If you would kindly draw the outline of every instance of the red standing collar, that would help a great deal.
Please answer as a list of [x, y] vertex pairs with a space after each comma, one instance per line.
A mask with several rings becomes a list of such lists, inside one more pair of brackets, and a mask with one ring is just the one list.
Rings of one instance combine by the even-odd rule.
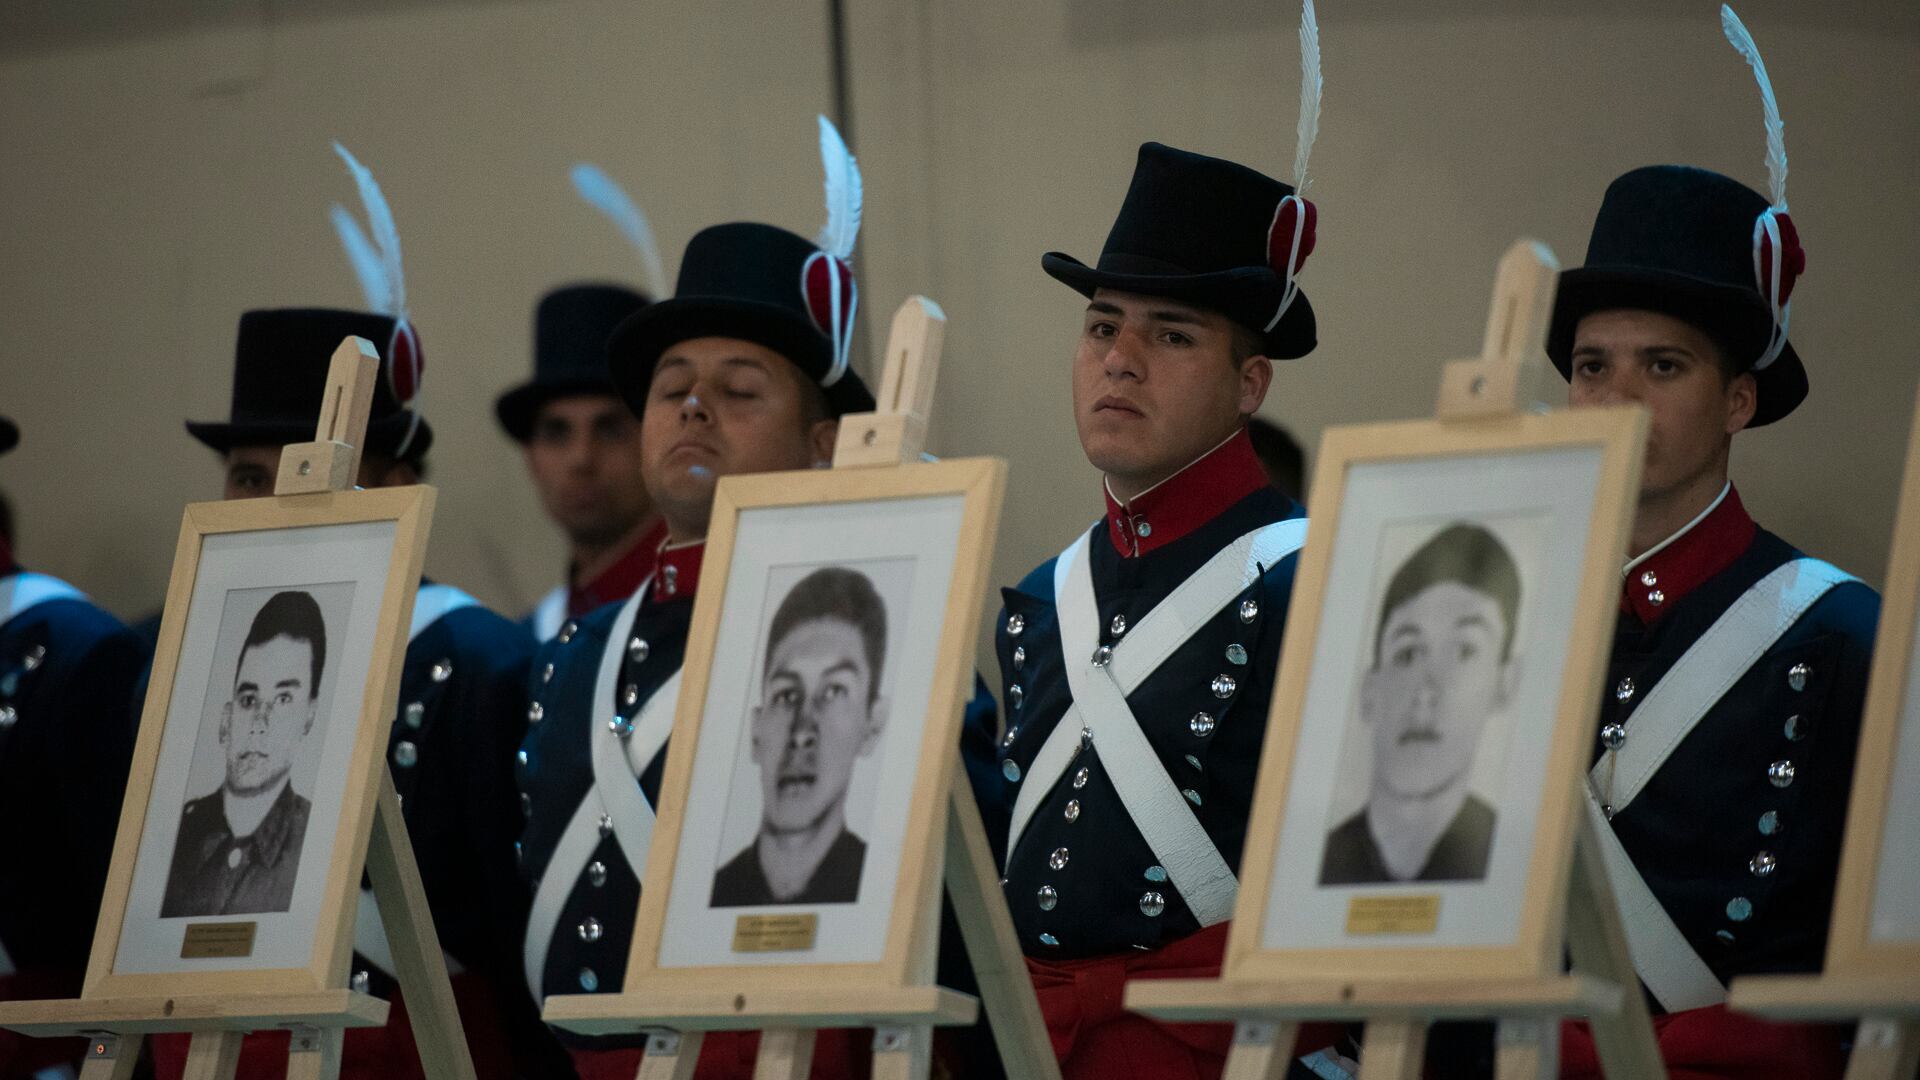
[[659, 603], [692, 598], [697, 588], [705, 545], [703, 540], [675, 546], [664, 546], [660, 548], [649, 601]]
[[1723, 498], [1710, 511], [1647, 556], [1628, 564], [1621, 607], [1637, 616], [1643, 624], [1650, 625], [1685, 596], [1727, 568], [1750, 547], [1758, 528], [1745, 509], [1737, 492], [1729, 484]]
[[1142, 556], [1186, 536], [1250, 494], [1268, 486], [1269, 481], [1244, 427], [1188, 466], [1122, 505], [1103, 483], [1107, 509], [1107, 532], [1116, 550], [1124, 557]]
[[632, 595], [655, 569], [660, 550], [667, 537], [667, 524], [662, 520], [644, 532], [617, 561], [589, 582], [570, 585], [568, 593], [568, 616], [577, 617], [607, 603], [622, 600]]

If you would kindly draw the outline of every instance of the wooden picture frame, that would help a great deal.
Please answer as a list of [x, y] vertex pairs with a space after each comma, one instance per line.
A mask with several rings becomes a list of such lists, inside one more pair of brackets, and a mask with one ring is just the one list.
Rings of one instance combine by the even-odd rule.
[[[773, 989], [930, 986], [949, 789], [956, 771], [959, 728], [972, 688], [974, 640], [1005, 483], [1006, 465], [997, 459], [963, 459], [884, 470], [855, 469], [724, 477], [718, 484], [674, 724], [627, 970], [626, 994], [665, 1000], [684, 993]], [[906, 622], [938, 625], [931, 647], [931, 677], [918, 683], [896, 669], [886, 729], [891, 735], [917, 723], [911, 785], [897, 860], [885, 859], [881, 869], [894, 869], [882, 945], [869, 960], [822, 962], [794, 955], [734, 963], [662, 963], [663, 939], [716, 878], [711, 844], [692, 862], [701, 829], [730, 791], [701, 789], [709, 807], [688, 806], [697, 768], [719, 768], [747, 739], [741, 720], [708, 714], [717, 668], [723, 678], [759, 661], [759, 652], [716, 659], [716, 647], [730, 627], [723, 610], [761, 620], [777, 598], [767, 586], [753, 605], [736, 557], [742, 542], [765, 545], [753, 531], [776, 519], [757, 515], [821, 508], [846, 545], [826, 552], [794, 550], [794, 565], [861, 564], [855, 533], [870, 537], [865, 548], [877, 551], [874, 526], [861, 529], [861, 509], [877, 514], [911, 511], [914, 503], [951, 507], [956, 522], [946, 586], [927, 607], [910, 609]], [[913, 579], [919, 596], [931, 595], [917, 569]], [[764, 623], [756, 621], [747, 631], [758, 642]], [[689, 842], [688, 821], [695, 822], [695, 841]], [[715, 749], [703, 751], [711, 729]], [[889, 810], [876, 800], [875, 818]], [[739, 1025], [761, 1026], [764, 1016]], [[706, 916], [723, 908], [708, 903]], [[867, 881], [877, 860], [869, 857]]]
[[[387, 738], [435, 497], [432, 487], [414, 486], [363, 491], [339, 491], [188, 505], [184, 513], [144, 710], [82, 995], [82, 999], [176, 998], [194, 995], [295, 994], [345, 988], [353, 941], [353, 919], [385, 768]], [[168, 901], [152, 901], [152, 882], [168, 887], [169, 863], [181, 829], [152, 804], [186, 790], [194, 757], [204, 743], [219, 658], [231, 652], [229, 622], [236, 609], [235, 594], [330, 589], [342, 584], [331, 567], [300, 558], [325, 550], [365, 570], [324, 619], [334, 650], [322, 679], [332, 679], [314, 771], [313, 812], [296, 857], [301, 876], [317, 865], [325, 870], [321, 885], [296, 875], [290, 908], [266, 910], [297, 931], [310, 914], [312, 938], [304, 948], [288, 947], [286, 958], [223, 955], [220, 942], [269, 915], [154, 916]], [[191, 937], [197, 955], [168, 970], [157, 958], [177, 923], [183, 954]], [[368, 552], [386, 551], [385, 570], [364, 560]], [[324, 835], [331, 845], [319, 856], [312, 844]], [[193, 926], [212, 926], [208, 935], [194, 937]], [[352, 720], [344, 747], [339, 725]], [[243, 566], [224, 570], [216, 558]]]
[[[1594, 710], [1607, 668], [1624, 553], [1634, 511], [1647, 422], [1640, 409], [1597, 409], [1497, 416], [1470, 422], [1431, 420], [1339, 427], [1325, 433], [1314, 478], [1310, 533], [1296, 577], [1222, 974], [1225, 983], [1347, 980], [1536, 979], [1560, 974], [1565, 940], [1567, 889], [1593, 732]], [[1348, 539], [1342, 527], [1351, 518], [1356, 530], [1396, 520], [1347, 497], [1357, 469], [1377, 478], [1398, 469], [1417, 480], [1423, 467], [1466, 474], [1475, 458], [1529, 461], [1542, 477], [1553, 460], [1585, 461], [1592, 492], [1556, 496], [1588, 509], [1583, 528], [1551, 518], [1537, 529], [1542, 538], [1558, 527], [1579, 550], [1539, 543], [1552, 558], [1547, 600], [1532, 600], [1524, 588], [1517, 610], [1519, 666], [1525, 672], [1527, 639], [1545, 645], [1531, 693], [1552, 715], [1517, 718], [1501, 753], [1512, 754], [1516, 734], [1529, 723], [1548, 737], [1525, 752], [1535, 754], [1533, 778], [1517, 787], [1517, 803], [1501, 801], [1482, 869], [1467, 887], [1516, 890], [1483, 898], [1519, 910], [1509, 926], [1454, 934], [1441, 919], [1471, 894], [1442, 894], [1460, 882], [1401, 882], [1382, 889], [1367, 878], [1321, 884], [1338, 800], [1309, 816], [1300, 807], [1319, 790], [1338, 792], [1332, 779], [1299, 780], [1295, 769], [1344, 761], [1356, 724], [1349, 721], [1365, 671], [1350, 664], [1355, 649], [1378, 649], [1379, 594], [1389, 572], [1381, 530]], [[1334, 908], [1297, 908], [1301, 925], [1319, 927], [1320, 941], [1273, 945], [1267, 932], [1289, 933], [1274, 916], [1274, 900], [1300, 896], [1334, 905], [1345, 895], [1345, 922], [1327, 931]], [[1433, 522], [1492, 522], [1512, 475], [1480, 467], [1479, 477], [1504, 476], [1497, 488], [1480, 479], [1474, 495], [1486, 506], [1425, 511]], [[1332, 697], [1314, 683], [1322, 660], [1322, 634], [1329, 615], [1345, 620], [1327, 639], [1329, 650], [1348, 648], [1348, 666], [1326, 674], [1329, 686], [1348, 680]], [[1329, 595], [1330, 576], [1364, 568], [1365, 595]], [[1550, 505], [1534, 490], [1518, 492], [1509, 516]], [[1510, 820], [1533, 824], [1525, 843], [1500, 839]], [[1565, 622], [1531, 627], [1549, 601]], [[1308, 712], [1338, 701], [1338, 715], [1309, 721]], [[1288, 813], [1301, 819], [1289, 835]]]

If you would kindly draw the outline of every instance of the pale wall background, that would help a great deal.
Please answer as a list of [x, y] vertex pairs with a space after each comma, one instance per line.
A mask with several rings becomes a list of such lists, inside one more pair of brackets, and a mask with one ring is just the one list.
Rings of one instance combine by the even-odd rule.
[[[16, 502], [23, 560], [76, 581], [125, 616], [158, 604], [184, 501], [218, 496], [220, 471], [179, 422], [225, 415], [236, 315], [246, 307], [359, 302], [324, 211], [354, 193], [327, 144], [340, 137], [378, 174], [403, 229], [410, 291], [429, 357], [425, 402], [438, 434], [431, 478], [441, 489], [429, 571], [515, 612], [556, 579], [563, 555], [490, 411], [493, 397], [528, 369], [531, 303], [546, 286], [581, 277], [639, 280], [639, 268], [608, 225], [572, 197], [565, 169], [592, 159], [624, 182], [651, 214], [671, 273], [686, 237], [713, 221], [755, 217], [811, 234], [821, 214], [812, 114], [836, 111], [831, 0], [696, 5], [578, 0], [254, 2], [16, 0], [0, 13], [0, 410], [24, 425], [25, 445], [0, 462], [0, 487]], [[1072, 434], [1066, 375], [1081, 302], [1038, 270], [1044, 249], [1096, 257], [1142, 139], [1155, 138], [1283, 174], [1291, 167], [1298, 74], [1292, 3], [1108, 0], [842, 0], [848, 132], [868, 176], [862, 309], [873, 330], [910, 291], [939, 298], [951, 320], [932, 443], [941, 454], [999, 453], [1014, 464], [995, 574], [1010, 582], [1099, 512], [1098, 485]], [[1302, 279], [1321, 319], [1321, 349], [1282, 368], [1265, 410], [1312, 445], [1327, 424], [1428, 414], [1441, 361], [1477, 350], [1493, 260], [1518, 235], [1536, 236], [1577, 265], [1605, 182], [1636, 164], [1686, 160], [1764, 184], [1759, 107], [1749, 72], [1720, 38], [1712, 0], [1529, 4], [1513, 0], [1326, 0], [1320, 15], [1328, 84], [1312, 194], [1321, 209], [1320, 244]], [[1814, 394], [1793, 418], [1737, 440], [1735, 476], [1763, 524], [1875, 581], [1881, 577], [1914, 395], [1920, 320], [1920, 9], [1909, 0], [1748, 0], [1741, 8], [1768, 56], [1788, 124], [1791, 203], [1811, 260], [1795, 296], [1794, 339], [1810, 369]]]

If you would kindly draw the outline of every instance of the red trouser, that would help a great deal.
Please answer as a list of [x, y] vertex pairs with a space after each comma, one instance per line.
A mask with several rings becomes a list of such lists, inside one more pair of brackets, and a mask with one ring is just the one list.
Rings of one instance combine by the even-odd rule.
[[[1222, 1073], [1233, 1030], [1233, 1025], [1165, 1023], [1123, 1010], [1124, 983], [1133, 978], [1218, 978], [1229, 924], [1221, 923], [1151, 951], [1075, 960], [1053, 961], [1025, 958], [1064, 1080], [1115, 1080], [1122, 1077], [1153, 1077], [1157, 1080], [1216, 1080]], [[1341, 1025], [1306, 1025], [1299, 1034], [1294, 1053], [1310, 1052], [1338, 1041], [1344, 1029]]]
[[[1842, 1044], [1849, 1028], [1822, 1025], [1774, 1023], [1728, 1011], [1723, 1005], [1653, 1017], [1657, 1041], [1672, 1080], [1841, 1080], [1847, 1059]], [[1562, 1024], [1561, 1080], [1599, 1080], [1602, 1076], [1590, 1030], [1584, 1022], [1569, 1021]]]
[[[397, 991], [392, 999], [388, 1022], [383, 1027], [351, 1028], [345, 1032], [340, 1080], [425, 1080], [404, 1002]], [[513, 1060], [488, 984], [478, 976], [468, 973], [450, 977], [478, 1080], [512, 1080]], [[244, 1040], [235, 1080], [285, 1080], [289, 1044], [286, 1032], [250, 1033]], [[189, 1040], [183, 1033], [151, 1036], [150, 1041], [157, 1080], [176, 1080], [183, 1075]]]
[[[872, 1032], [866, 1029], [824, 1029], [817, 1033], [810, 1080], [863, 1080], [870, 1075]], [[751, 1080], [760, 1039], [757, 1031], [708, 1032], [703, 1041], [694, 1080]], [[618, 1050], [574, 1050], [571, 1055], [581, 1080], [634, 1080], [644, 1051], [635, 1048]]]

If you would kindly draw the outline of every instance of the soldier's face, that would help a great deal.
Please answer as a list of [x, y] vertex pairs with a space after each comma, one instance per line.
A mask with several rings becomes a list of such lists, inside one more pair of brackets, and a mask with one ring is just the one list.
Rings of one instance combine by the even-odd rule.
[[1752, 419], [1757, 401], [1752, 375], [1725, 378], [1714, 339], [1692, 324], [1664, 313], [1634, 309], [1595, 311], [1577, 325], [1571, 359], [1570, 403], [1573, 407], [1642, 404], [1650, 410], [1651, 420], [1641, 483], [1643, 497], [1660, 497], [1724, 473], [1731, 437]]
[[295, 751], [313, 724], [316, 706], [311, 687], [313, 652], [312, 643], [282, 635], [245, 650], [239, 662], [232, 700], [225, 706], [219, 735], [226, 753], [226, 788], [236, 794], [253, 794], [270, 788], [289, 772]]
[[1482, 592], [1452, 581], [1428, 587], [1391, 611], [1380, 635], [1376, 665], [1363, 679], [1362, 716], [1371, 729], [1375, 786], [1401, 797], [1416, 798], [1437, 794], [1463, 779], [1471, 768], [1487, 716], [1505, 706], [1511, 694], [1515, 666], [1500, 658], [1506, 620], [1499, 603]]
[[[223, 499], [230, 500], [271, 496], [274, 490], [282, 448], [278, 445], [233, 447], [224, 456], [225, 469]], [[355, 484], [363, 488], [407, 485], [419, 482], [419, 473], [410, 465], [381, 455], [363, 451]]]
[[575, 543], [610, 544], [622, 538], [652, 513], [652, 502], [644, 485], [641, 424], [621, 400], [604, 394], [584, 394], [557, 398], [543, 404], [537, 412], [525, 450], [527, 466], [547, 513]]
[[1265, 356], [1234, 362], [1234, 325], [1222, 314], [1171, 300], [1101, 289], [1086, 309], [1072, 373], [1076, 428], [1089, 461], [1107, 475], [1118, 496], [1125, 499], [1187, 465], [1230, 435], [1241, 421], [1259, 407], [1271, 378], [1271, 363]]
[[872, 699], [872, 673], [860, 632], [841, 619], [823, 618], [800, 624], [776, 645], [769, 660], [762, 702], [753, 712], [752, 754], [761, 771], [764, 827], [775, 833], [807, 831], [824, 823], [842, 808], [856, 760], [872, 751], [884, 723], [886, 701]]
[[702, 538], [719, 476], [803, 469], [830, 462], [837, 421], [813, 417], [799, 371], [778, 353], [749, 341], [723, 338], [700, 338], [679, 343], [667, 350], [654, 370], [641, 431], [646, 485], [678, 541]]

